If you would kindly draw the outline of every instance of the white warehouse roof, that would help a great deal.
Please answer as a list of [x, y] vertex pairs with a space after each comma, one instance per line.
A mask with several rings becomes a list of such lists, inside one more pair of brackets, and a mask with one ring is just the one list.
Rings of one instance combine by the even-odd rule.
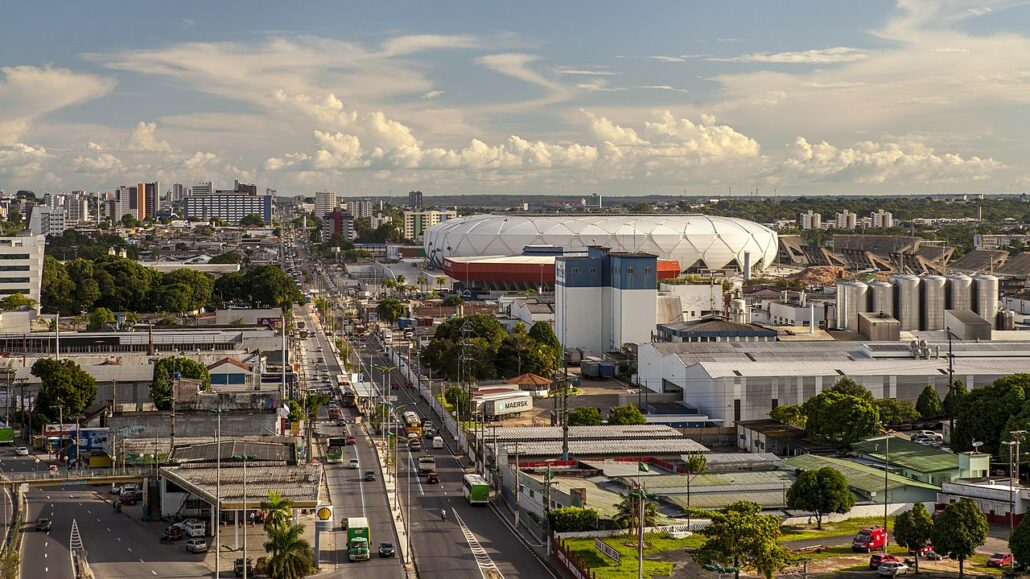
[[439, 267], [447, 257], [467, 257], [497, 255], [517, 256], [528, 245], [550, 245], [564, 247], [602, 246], [618, 252], [638, 252], [655, 254], [662, 259], [677, 261], [683, 271], [700, 260], [710, 269], [720, 269], [735, 261], [742, 268], [745, 253], [750, 253], [752, 266], [760, 270], [771, 265], [776, 257], [778, 245], [776, 232], [759, 224], [741, 219], [703, 215], [615, 215], [609, 214], [557, 215], [477, 215], [451, 219], [429, 228], [424, 234], [423, 243], [430, 262]]

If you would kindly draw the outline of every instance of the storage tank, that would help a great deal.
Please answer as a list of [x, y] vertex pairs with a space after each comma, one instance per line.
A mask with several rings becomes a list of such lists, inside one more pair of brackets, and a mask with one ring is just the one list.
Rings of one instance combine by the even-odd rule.
[[938, 275], [923, 275], [920, 281], [922, 310], [921, 325], [921, 330], [944, 330], [944, 311], [946, 303], [946, 278]]
[[997, 313], [997, 322], [996, 326], [998, 330], [1007, 330], [1009, 331], [1014, 330], [1015, 320], [1013, 310], [1003, 309]]
[[882, 313], [892, 317], [894, 316], [893, 297], [893, 284], [883, 281], [875, 281], [869, 284], [869, 290], [868, 288], [870, 306], [868, 311], [876, 313]]
[[992, 328], [996, 327], [996, 315], [998, 307], [999, 282], [998, 278], [992, 275], [981, 274], [973, 277], [973, 308], [976, 313], [985, 320], [991, 323]]
[[920, 277], [908, 274], [902, 274], [889, 277], [894, 286], [894, 306], [895, 318], [899, 320], [901, 331], [919, 330], [921, 318], [920, 301]]
[[947, 309], [958, 310], [971, 310], [972, 278], [964, 274], [952, 274], [947, 277]]
[[837, 283], [837, 329], [852, 331], [858, 331], [858, 318], [857, 314], [868, 310], [867, 284], [859, 281], [843, 281]]

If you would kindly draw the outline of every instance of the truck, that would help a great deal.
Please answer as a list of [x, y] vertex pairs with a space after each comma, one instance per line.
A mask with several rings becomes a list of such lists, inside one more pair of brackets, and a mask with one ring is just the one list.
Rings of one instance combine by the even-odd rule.
[[885, 548], [889, 543], [889, 538], [888, 531], [883, 527], [877, 526], [864, 529], [858, 532], [853, 539], [852, 546], [853, 552], [870, 552]]
[[344, 449], [346, 445], [346, 438], [342, 437], [330, 437], [328, 441], [326, 453], [326, 463], [343, 463]]
[[346, 519], [347, 544], [348, 556], [350, 562], [370, 560], [370, 534], [367, 518], [363, 517], [351, 517]]
[[484, 401], [483, 405], [484, 415], [487, 420], [500, 420], [513, 415], [517, 415], [530, 410], [533, 408], [533, 399], [531, 394], [527, 392], [520, 392], [508, 396], [500, 397]]
[[434, 456], [421, 456], [418, 460], [418, 472], [424, 474], [435, 471], [436, 467], [436, 462]]
[[6, 426], [4, 427], [0, 427], [0, 444], [13, 444], [14, 438], [14, 432], [12, 427]]

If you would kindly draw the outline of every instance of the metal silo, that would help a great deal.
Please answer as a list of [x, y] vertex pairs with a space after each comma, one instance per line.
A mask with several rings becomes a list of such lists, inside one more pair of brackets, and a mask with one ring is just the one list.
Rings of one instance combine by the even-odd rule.
[[981, 274], [973, 277], [973, 309], [979, 316], [991, 324], [993, 329], [997, 323], [996, 316], [998, 308], [999, 281], [996, 276]]
[[920, 281], [922, 306], [921, 329], [926, 330], [937, 330], [944, 329], [944, 313], [946, 302], [946, 278], [938, 275], [923, 275]]
[[1007, 309], [1000, 310], [997, 315], [997, 330], [1014, 330], [1014, 311]]
[[894, 286], [894, 304], [895, 318], [899, 320], [901, 330], [906, 331], [919, 330], [921, 314], [920, 307], [920, 277], [908, 274], [902, 274], [889, 277]]
[[947, 309], [958, 310], [972, 310], [971, 296], [972, 292], [972, 278], [964, 274], [952, 274], [947, 277]]
[[870, 303], [869, 312], [882, 313], [892, 317], [894, 316], [893, 291], [893, 284], [883, 281], [875, 281], [869, 284], [869, 292]]
[[858, 281], [847, 281], [837, 283], [837, 310], [838, 314], [837, 325], [838, 329], [857, 331], [858, 327], [858, 313], [868, 311], [867, 296], [868, 287], [865, 283]]

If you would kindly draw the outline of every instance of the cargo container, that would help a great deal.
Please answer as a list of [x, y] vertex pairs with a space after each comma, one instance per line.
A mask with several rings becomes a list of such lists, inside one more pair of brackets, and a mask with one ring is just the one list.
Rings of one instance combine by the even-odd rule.
[[583, 361], [581, 364], [581, 373], [584, 379], [600, 379], [601, 377], [600, 364], [595, 361]]
[[370, 532], [367, 518], [363, 517], [351, 517], [346, 519], [346, 525], [348, 557], [350, 561], [354, 561], [369, 560], [370, 556], [369, 548], [370, 542]]
[[419, 326], [433, 326], [433, 318], [428, 316], [424, 316], [422, 317], [416, 317], [418, 327]]
[[510, 416], [517, 415], [530, 410], [533, 408], [533, 399], [531, 394], [527, 392], [523, 392], [508, 397], [486, 401], [483, 406], [485, 418], [489, 420], [499, 420]]
[[402, 318], [398, 318], [398, 325], [399, 329], [404, 329], [411, 328], [415, 326], [416, 322], [414, 318], [400, 317]]

